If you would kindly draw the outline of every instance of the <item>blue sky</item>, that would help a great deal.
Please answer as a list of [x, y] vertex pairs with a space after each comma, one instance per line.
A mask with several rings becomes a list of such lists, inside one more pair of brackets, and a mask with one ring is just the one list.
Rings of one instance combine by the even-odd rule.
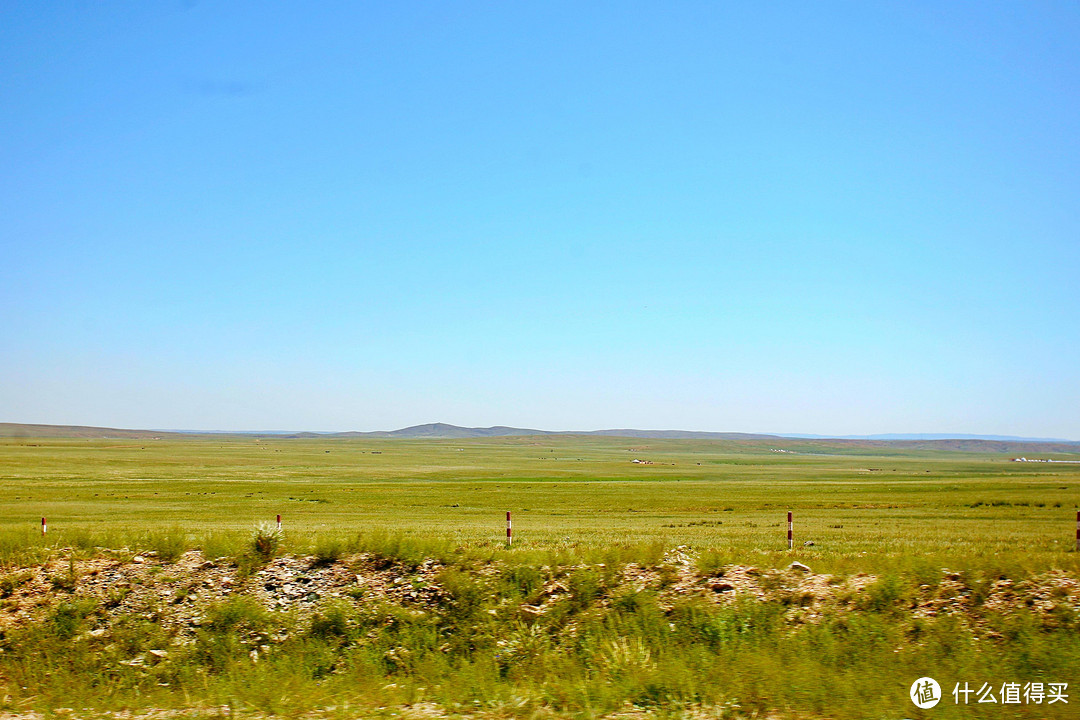
[[621, 427], [838, 434], [893, 432], [993, 433], [1080, 439], [1080, 7], [1073, 3], [477, 3], [4, 3], [0, 20], [0, 421], [164, 428], [374, 430], [433, 421], [562, 429]]

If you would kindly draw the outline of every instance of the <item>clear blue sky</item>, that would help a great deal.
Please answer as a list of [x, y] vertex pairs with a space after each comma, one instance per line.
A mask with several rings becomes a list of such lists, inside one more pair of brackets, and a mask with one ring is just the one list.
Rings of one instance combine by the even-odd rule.
[[568, 429], [623, 427], [808, 433], [953, 432], [1080, 438], [1080, 6], [1075, 3], [562, 3], [7, 2], [0, 9], [0, 421], [162, 428], [372, 430], [428, 422]]

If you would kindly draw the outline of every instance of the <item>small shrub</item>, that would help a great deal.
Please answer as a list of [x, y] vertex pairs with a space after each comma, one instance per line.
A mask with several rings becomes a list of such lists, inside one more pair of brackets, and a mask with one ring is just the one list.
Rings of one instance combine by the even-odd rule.
[[500, 648], [494, 657], [499, 666], [501, 675], [505, 676], [514, 670], [535, 663], [542, 664], [545, 656], [552, 648], [552, 636], [539, 624], [530, 625], [518, 622], [505, 631]]
[[132, 591], [130, 586], [119, 587], [117, 586], [110, 586], [107, 590], [104, 605], [109, 608], [119, 606]]
[[349, 608], [340, 602], [327, 605], [322, 611], [316, 613], [312, 619], [308, 634], [308, 636], [324, 640], [337, 639], [342, 640], [349, 637]]
[[238, 579], [245, 580], [253, 575], [264, 563], [264, 559], [251, 553], [244, 553], [235, 558]]
[[655, 568], [661, 588], [666, 588], [672, 586], [678, 581], [679, 577], [677, 569], [666, 563]]
[[77, 530], [77, 531], [66, 533], [65, 536], [66, 543], [71, 547], [78, 550], [92, 550], [99, 545], [99, 539], [89, 532], [85, 530]]
[[245, 550], [243, 536], [238, 533], [213, 532], [206, 535], [200, 544], [203, 555], [209, 559], [236, 557], [243, 554]]
[[144, 541], [148, 549], [153, 550], [159, 559], [167, 563], [175, 562], [188, 548], [186, 532], [179, 528], [173, 528], [166, 531], [151, 532]]
[[344, 545], [341, 540], [334, 538], [328, 538], [320, 537], [317, 541], [313, 549], [314, 561], [314, 565], [319, 566], [324, 566], [331, 565], [338, 561], [344, 553], [345, 549]]
[[931, 560], [914, 560], [906, 571], [909, 577], [918, 585], [924, 585], [934, 588], [938, 586], [942, 579], [942, 571], [939, 565]]
[[696, 569], [699, 574], [707, 577], [714, 576], [718, 577], [723, 575], [724, 570], [727, 565], [732, 564], [734, 560], [729, 553], [719, 551], [715, 549], [710, 549], [701, 553], [696, 560]]
[[69, 558], [68, 568], [66, 572], [59, 574], [50, 576], [49, 581], [53, 589], [68, 592], [74, 592], [77, 586], [78, 577], [74, 567], [74, 560]]
[[194, 659], [212, 673], [222, 672], [235, 663], [248, 661], [251, 652], [268, 641], [273, 622], [268, 612], [253, 598], [246, 596], [235, 596], [226, 601], [208, 608], [205, 621], [196, 638], [196, 642], [191, 651]]
[[96, 609], [97, 605], [95, 600], [82, 600], [63, 603], [57, 607], [50, 618], [49, 627], [60, 639], [71, 639], [81, 630], [85, 617]]
[[281, 546], [283, 537], [283, 533], [274, 526], [267, 523], [260, 523], [253, 529], [251, 537], [251, 548], [258, 557], [264, 560], [268, 560], [277, 554]]
[[621, 612], [631, 614], [643, 614], [656, 608], [657, 596], [655, 591], [648, 589], [640, 590], [626, 590], [612, 597], [612, 606]]
[[897, 574], [888, 574], [867, 588], [863, 604], [864, 609], [874, 612], [883, 612], [894, 608], [903, 596], [907, 588], [903, 580]]
[[455, 568], [446, 568], [439, 573], [436, 580], [445, 592], [445, 599], [438, 620], [442, 632], [447, 639], [447, 650], [452, 654], [459, 653], [468, 657], [480, 649], [489, 647], [494, 644], [493, 629], [493, 617], [484, 611], [489, 592], [482, 580]]
[[974, 606], [982, 605], [989, 596], [995, 579], [995, 573], [984, 570], [979, 572], [975, 572], [965, 573], [965, 579], [967, 587], [970, 591], [969, 598], [970, 603]]
[[476, 616], [480, 612], [488, 592], [479, 581], [467, 573], [455, 568], [446, 568], [439, 573], [436, 579], [447, 595], [447, 606], [446, 617], [452, 624], [463, 623]]
[[575, 610], [583, 609], [592, 603], [600, 594], [602, 589], [600, 576], [596, 571], [590, 568], [576, 570], [570, 576], [568, 582], [572, 605]]
[[245, 595], [238, 595], [211, 607], [207, 611], [205, 627], [211, 632], [218, 633], [226, 633], [240, 630], [253, 631], [260, 631], [269, 625], [270, 621], [269, 613], [253, 598]]
[[500, 577], [500, 583], [504, 594], [524, 598], [529, 598], [543, 585], [544, 577], [538, 569], [529, 565], [516, 565], [503, 568]]
[[447, 540], [435, 537], [412, 537], [399, 532], [389, 533], [384, 530], [378, 530], [358, 535], [351, 544], [354, 551], [371, 553], [374, 557], [377, 568], [384, 569], [397, 565], [401, 565], [408, 569], [414, 569], [427, 560], [434, 560], [441, 563], [447, 563], [455, 559], [458, 554]]
[[5, 598], [9, 597], [15, 590], [15, 589], [28, 582], [33, 578], [33, 574], [26, 571], [21, 571], [8, 574], [0, 578], [0, 597]]
[[141, 615], [132, 613], [121, 615], [112, 622], [109, 629], [109, 645], [115, 645], [114, 650], [122, 657], [132, 657], [153, 648], [162, 648], [168, 646], [170, 642], [169, 634], [161, 624]]

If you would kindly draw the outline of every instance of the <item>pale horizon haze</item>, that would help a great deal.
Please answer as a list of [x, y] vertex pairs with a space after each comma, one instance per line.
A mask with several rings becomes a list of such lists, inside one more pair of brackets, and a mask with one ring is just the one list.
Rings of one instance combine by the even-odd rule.
[[565, 430], [621, 428], [812, 434], [961, 433], [1080, 439], [1080, 6], [1075, 3], [705, 3], [6, 2], [0, 9], [0, 422], [207, 430], [383, 431], [427, 422]]

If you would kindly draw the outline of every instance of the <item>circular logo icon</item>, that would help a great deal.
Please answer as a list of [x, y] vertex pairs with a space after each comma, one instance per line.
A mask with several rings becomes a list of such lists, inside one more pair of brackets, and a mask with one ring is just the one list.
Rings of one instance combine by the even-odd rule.
[[937, 705], [941, 698], [941, 689], [937, 681], [929, 677], [922, 677], [915, 681], [911, 686], [909, 694], [914, 704], [918, 707], [924, 709], [932, 708]]

